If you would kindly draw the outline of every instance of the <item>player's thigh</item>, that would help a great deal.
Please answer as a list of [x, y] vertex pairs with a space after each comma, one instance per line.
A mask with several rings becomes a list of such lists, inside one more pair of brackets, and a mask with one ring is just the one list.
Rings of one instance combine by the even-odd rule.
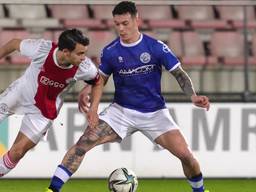
[[181, 159], [185, 159], [190, 157], [192, 154], [192, 153], [186, 140], [184, 136], [179, 129], [174, 129], [176, 130], [171, 130], [161, 135], [155, 139], [155, 142], [172, 153], [172, 154]]
[[155, 142], [155, 139], [169, 131], [179, 129], [179, 127], [175, 122], [169, 113], [169, 110], [167, 109], [162, 109], [155, 112], [149, 113], [138, 113], [139, 116], [138, 123], [136, 126], [139, 130], [153, 142]]
[[29, 139], [34, 143], [37, 144], [46, 134], [48, 130], [48, 129], [52, 127], [52, 120], [50, 120], [46, 118], [40, 114], [28, 114], [24, 115], [21, 126], [20, 131], [22, 133]]
[[117, 134], [112, 128], [109, 124], [102, 120], [100, 120], [98, 125], [97, 126], [92, 128], [88, 126], [85, 131], [82, 137], [82, 141], [80, 138], [80, 143], [82, 142], [86, 143], [90, 145], [97, 145], [109, 142], [115, 142], [120, 140], [120, 138]]
[[134, 127], [133, 118], [134, 115], [132, 110], [127, 109], [115, 103], [114, 103], [112, 104], [111, 104], [104, 110], [99, 114], [99, 119], [100, 119], [110, 126], [113, 131], [122, 139], [126, 137], [130, 134], [129, 131], [130, 127]]

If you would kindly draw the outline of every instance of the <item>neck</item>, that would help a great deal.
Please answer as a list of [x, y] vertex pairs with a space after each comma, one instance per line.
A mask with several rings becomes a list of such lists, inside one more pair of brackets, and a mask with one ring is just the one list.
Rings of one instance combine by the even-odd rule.
[[127, 43], [129, 43], [127, 44], [133, 43], [139, 40], [141, 34], [138, 30], [132, 38], [122, 42]]
[[62, 52], [58, 50], [56, 54], [57, 62], [59, 66], [65, 67], [69, 67], [71, 64], [66, 61], [65, 62], [64, 56]]

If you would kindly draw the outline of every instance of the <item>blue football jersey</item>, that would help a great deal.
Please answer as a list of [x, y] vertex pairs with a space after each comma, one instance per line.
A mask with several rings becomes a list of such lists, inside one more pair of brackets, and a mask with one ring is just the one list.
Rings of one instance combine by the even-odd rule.
[[165, 108], [165, 102], [163, 97], [161, 94], [161, 82], [162, 66], [164, 66], [166, 70], [171, 71], [180, 65], [180, 63], [176, 56], [170, 50], [167, 45], [160, 41], [141, 33], [140, 38], [137, 42], [130, 44], [125, 44], [117, 38], [103, 49], [101, 58], [100, 71], [103, 75], [108, 76], [113, 75], [113, 78], [115, 87], [114, 102], [124, 107], [142, 112], [151, 112]]

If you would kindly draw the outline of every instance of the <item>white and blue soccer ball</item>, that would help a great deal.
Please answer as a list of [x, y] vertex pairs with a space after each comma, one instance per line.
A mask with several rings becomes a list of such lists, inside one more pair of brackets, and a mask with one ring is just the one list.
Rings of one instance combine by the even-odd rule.
[[135, 192], [138, 186], [138, 181], [137, 177], [133, 171], [129, 169], [125, 168], [118, 168], [111, 173], [108, 179], [108, 186], [110, 191], [113, 192]]

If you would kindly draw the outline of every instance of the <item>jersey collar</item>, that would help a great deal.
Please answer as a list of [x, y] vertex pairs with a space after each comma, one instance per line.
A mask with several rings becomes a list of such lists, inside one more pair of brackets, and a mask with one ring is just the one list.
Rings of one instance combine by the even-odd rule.
[[125, 47], [132, 47], [137, 45], [141, 42], [143, 38], [143, 34], [141, 32], [140, 37], [136, 42], [132, 43], [125, 43], [121, 41], [121, 38], [120, 41], [121, 45]]

